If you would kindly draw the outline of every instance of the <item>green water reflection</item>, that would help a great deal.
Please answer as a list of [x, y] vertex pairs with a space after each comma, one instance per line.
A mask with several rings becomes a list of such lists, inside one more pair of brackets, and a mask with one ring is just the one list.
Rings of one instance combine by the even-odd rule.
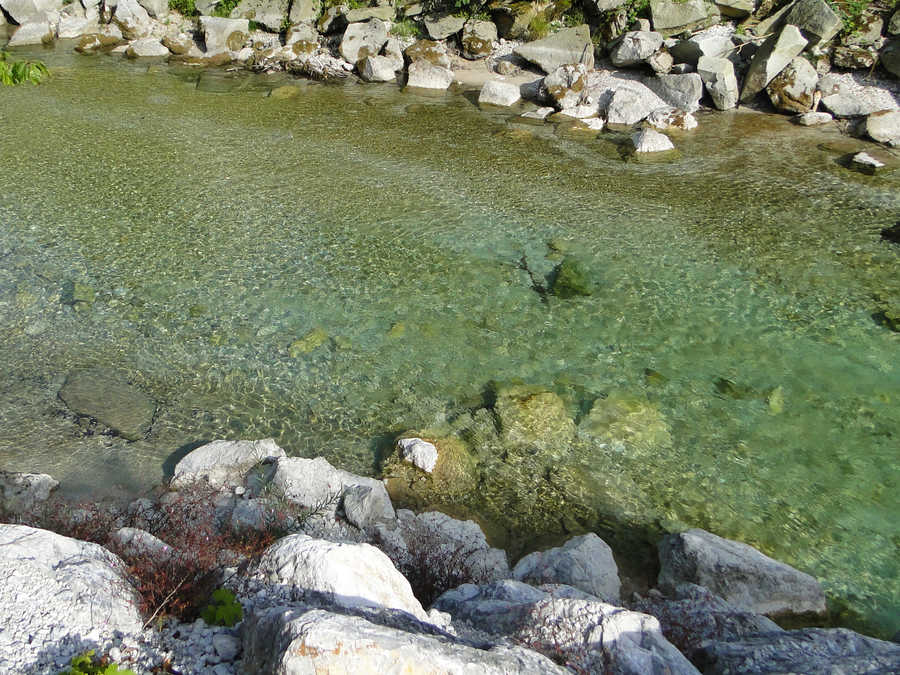
[[[301, 92], [291, 99], [264, 96], [285, 79], [197, 73], [49, 52], [54, 77], [47, 85], [4, 90], [0, 174], [0, 462], [7, 469], [50, 472], [74, 491], [134, 493], [160, 480], [163, 460], [177, 447], [218, 437], [275, 438], [293, 454], [325, 456], [351, 471], [375, 472], [377, 438], [405, 429], [441, 426], [478, 407], [488, 382], [518, 380], [558, 392], [578, 421], [594, 400], [607, 396], [642, 400], [660, 413], [669, 432], [667, 444], [624, 448], [578, 436], [560, 460], [602, 481], [613, 472], [635, 486], [636, 501], [662, 526], [695, 525], [747, 541], [820, 577], [831, 594], [889, 634], [897, 629], [900, 599], [897, 456], [900, 421], [899, 336], [871, 319], [880, 308], [900, 305], [896, 247], [880, 240], [879, 231], [900, 218], [898, 177], [860, 177], [836, 163], [849, 144], [833, 130], [799, 130], [783, 118], [741, 113], [701, 115], [699, 130], [676, 141], [682, 154], [668, 163], [623, 162], [614, 133], [587, 139], [508, 121], [509, 114], [480, 111], [462, 96], [417, 97], [386, 86], [297, 84]], [[68, 371], [97, 367], [114, 367], [161, 403], [149, 438], [135, 442], [81, 431], [55, 395]], [[518, 261], [543, 280], [566, 252], [585, 262], [598, 286], [593, 296], [543, 301]], [[63, 283], [81, 280], [96, 292], [94, 305], [82, 313], [60, 302]], [[290, 349], [309, 334], [327, 337]]]

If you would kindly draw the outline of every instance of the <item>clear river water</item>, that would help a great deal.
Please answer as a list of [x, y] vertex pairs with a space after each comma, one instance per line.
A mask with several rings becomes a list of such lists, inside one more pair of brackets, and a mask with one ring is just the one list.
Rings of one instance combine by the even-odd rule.
[[[580, 135], [563, 127], [522, 125], [512, 112], [479, 110], [471, 95], [418, 96], [387, 85], [323, 85], [282, 77], [194, 71], [58, 51], [25, 52], [47, 60], [54, 76], [43, 85], [0, 89], [0, 468], [51, 473], [71, 494], [134, 495], [161, 481], [167, 459], [177, 450], [216, 438], [274, 438], [293, 455], [322, 456], [351, 472], [377, 473], [379, 443], [404, 429], [433, 427], [477, 408], [490, 381], [518, 381], [557, 392], [577, 423], [594, 400], [619, 397], [652, 408], [665, 428], [664, 442], [626, 447], [578, 437], [553, 461], [604, 481], [621, 479], [633, 487], [631, 512], [644, 508], [665, 529], [696, 526], [743, 540], [822, 579], [832, 602], [848, 619], [889, 636], [900, 627], [900, 495], [897, 466], [900, 443], [900, 336], [872, 316], [900, 303], [899, 246], [882, 240], [879, 231], [900, 220], [900, 175], [862, 176], [841, 166], [843, 155], [866, 144], [829, 129], [800, 129], [783, 116], [744, 112], [699, 114], [699, 129], [674, 138], [680, 154], [662, 161], [633, 161], [622, 154], [623, 134]], [[83, 428], [56, 395], [69, 372], [87, 369], [112, 370], [152, 397], [159, 407], [148, 436], [135, 442]], [[565, 255], [578, 257], [597, 283], [593, 295], [565, 299], [535, 291]], [[64, 301], [67, 282], [88, 285], [96, 297], [82, 312]], [[268, 94], [284, 84], [296, 85], [293, 97]]]

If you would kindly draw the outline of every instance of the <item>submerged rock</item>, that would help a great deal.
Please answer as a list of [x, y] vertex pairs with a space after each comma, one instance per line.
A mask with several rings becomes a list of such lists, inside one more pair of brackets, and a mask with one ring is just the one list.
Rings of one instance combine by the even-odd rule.
[[776, 616], [812, 614], [823, 615], [826, 609], [823, 589], [815, 578], [788, 565], [768, 557], [749, 545], [722, 538], [700, 529], [692, 529], [683, 533], [669, 535], [660, 542], [659, 549], [660, 566], [659, 584], [663, 589], [674, 587], [683, 582], [692, 583], [705, 587], [736, 608], [763, 615]]
[[500, 389], [497, 393], [494, 409], [499, 422], [501, 437], [506, 443], [534, 445], [542, 450], [551, 452], [558, 451], [573, 439], [575, 431], [575, 425], [562, 400], [557, 394], [545, 391], [535, 391], [532, 387], [512, 386]]
[[551, 288], [552, 293], [561, 298], [571, 298], [579, 296], [590, 296], [593, 292], [596, 285], [585, 263], [574, 257], [566, 256], [556, 269]]
[[134, 386], [129, 384], [110, 371], [100, 369], [79, 371], [70, 374], [59, 392], [59, 396], [68, 407], [77, 414], [94, 418], [127, 440], [133, 441], [141, 439], [148, 433], [156, 411], [156, 404], [151, 398]]
[[664, 417], [656, 406], [645, 400], [618, 394], [611, 394], [605, 398], [600, 398], [595, 401], [589, 413], [579, 424], [579, 433], [585, 435], [613, 451], [634, 454], [656, 451], [671, 444], [670, 428]]

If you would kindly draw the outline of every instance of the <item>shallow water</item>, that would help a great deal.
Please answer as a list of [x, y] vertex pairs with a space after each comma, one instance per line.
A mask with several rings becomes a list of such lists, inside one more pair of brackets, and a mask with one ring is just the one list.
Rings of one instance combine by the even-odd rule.
[[[588, 139], [510, 120], [510, 113], [480, 111], [465, 96], [414, 96], [387, 86], [327, 86], [275, 78], [189, 71], [58, 52], [34, 52], [49, 61], [54, 76], [46, 85], [1, 90], [0, 194], [0, 467], [52, 473], [71, 492], [134, 494], [160, 481], [165, 460], [177, 449], [214, 438], [274, 438], [294, 455], [322, 455], [352, 472], [377, 472], [376, 450], [385, 434], [440, 424], [477, 405], [489, 381], [519, 380], [560, 392], [577, 418], [592, 400], [607, 395], [639, 398], [660, 409], [672, 442], [642, 453], [575, 444], [571, 463], [599, 475], [613, 467], [634, 484], [664, 527], [698, 526], [751, 543], [822, 578], [831, 597], [889, 636], [900, 626], [898, 444], [900, 436], [899, 336], [871, 319], [881, 306], [900, 303], [896, 247], [880, 240], [879, 231], [899, 219], [900, 177], [864, 177], [842, 168], [837, 159], [863, 144], [828, 130], [797, 129], [782, 117], [745, 113], [701, 115], [698, 131], [675, 139], [681, 155], [668, 162], [623, 161], [616, 133]], [[56, 395], [69, 371], [99, 367], [115, 369], [161, 404], [148, 438], [131, 443], [105, 434], [86, 434]], [[586, 260], [600, 284], [593, 296], [544, 302], [518, 263], [524, 255], [539, 282], [559, 261], [549, 242]], [[60, 302], [63, 284], [77, 279], [95, 289], [96, 302], [82, 313]], [[290, 354], [289, 345], [318, 328], [329, 338], [309, 353]], [[301, 87], [295, 98], [266, 97], [271, 88], [287, 83]], [[722, 377], [748, 395], [735, 399], [716, 388]], [[766, 402], [778, 386], [785, 402], [781, 413]], [[647, 367], [664, 377], [647, 381]]]

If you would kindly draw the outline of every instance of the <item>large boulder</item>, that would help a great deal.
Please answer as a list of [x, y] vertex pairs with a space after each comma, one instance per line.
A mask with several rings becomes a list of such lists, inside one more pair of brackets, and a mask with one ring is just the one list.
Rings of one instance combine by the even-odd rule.
[[521, 99], [519, 84], [498, 80], [489, 80], [482, 86], [478, 100], [479, 104], [484, 104], [507, 107], [513, 105]]
[[797, 26], [809, 43], [809, 47], [829, 42], [840, 30], [842, 26], [842, 20], [825, 0], [797, 0], [784, 16], [784, 23]]
[[[125, 566], [120, 559], [102, 547], [26, 526], [0, 524], [0, 626], [0, 671], [8, 673], [57, 672], [70, 657], [84, 650], [83, 636], [99, 634], [109, 640], [115, 630], [133, 634], [141, 632], [143, 621], [138, 610], [139, 600], [128, 578]], [[61, 656], [63, 663], [48, 662], [55, 651]]]
[[496, 25], [492, 22], [472, 19], [466, 22], [463, 28], [461, 39], [462, 54], [465, 58], [473, 60], [489, 56], [498, 37]]
[[563, 29], [543, 39], [521, 45], [515, 48], [514, 52], [522, 58], [538, 66], [547, 73], [551, 73], [561, 65], [582, 63], [589, 69], [593, 68], [594, 60], [594, 50], [587, 24]]
[[879, 52], [879, 61], [884, 69], [896, 77], [900, 79], [900, 38], [894, 38], [885, 42], [885, 44]]
[[580, 103], [587, 83], [587, 70], [583, 64], [561, 66], [544, 78], [542, 85], [547, 95], [559, 110], [571, 108]]
[[489, 648], [476, 648], [435, 631], [427, 632], [422, 625], [392, 617], [379, 623], [360, 616], [338, 614], [322, 609], [276, 607], [262, 610], [251, 615], [244, 622], [244, 671], [250, 675], [273, 673], [295, 674], [308, 673], [474, 673], [496, 675], [543, 673], [562, 675], [569, 672], [542, 655], [521, 647], [493, 646]]
[[247, 474], [254, 466], [286, 456], [284, 450], [277, 445], [273, 438], [256, 441], [237, 441], [217, 440], [194, 449], [176, 464], [170, 484], [173, 488], [188, 486], [199, 481], [205, 481], [215, 488], [232, 488], [244, 485]]
[[420, 39], [415, 42], [404, 50], [404, 54], [407, 60], [411, 63], [419, 60], [423, 60], [441, 68], [450, 69], [451, 61], [446, 49], [443, 43], [430, 40]]
[[466, 22], [465, 16], [441, 15], [430, 15], [425, 18], [424, 22], [426, 30], [430, 38], [434, 40], [442, 40], [446, 39], [462, 30]]
[[113, 17], [113, 22], [121, 29], [123, 36], [127, 39], [132, 40], [150, 36], [152, 25], [148, 12], [135, 0], [117, 0]]
[[563, 546], [527, 555], [516, 564], [512, 572], [514, 578], [531, 584], [558, 583], [575, 587], [614, 605], [620, 601], [620, 583], [617, 567], [610, 548], [600, 537], [593, 533], [569, 539]]
[[696, 66], [700, 58], [704, 56], [713, 57], [726, 57], [735, 50], [730, 35], [713, 29], [692, 35], [689, 39], [681, 40], [668, 50], [676, 63], [687, 63]]
[[359, 476], [332, 466], [328, 461], [321, 457], [313, 459], [281, 457], [277, 460], [270, 484], [278, 495], [293, 503], [316, 512], [319, 517], [326, 521], [334, 519], [341, 504], [343, 496], [348, 489], [360, 486], [368, 488], [374, 493], [375, 498], [367, 501], [376, 510], [354, 516], [361, 522], [370, 523], [376, 521], [392, 521], [395, 515], [384, 485], [380, 480]]
[[651, 0], [650, 5], [653, 29], [661, 33], [665, 36], [674, 35], [708, 26], [717, 21], [719, 16], [719, 9], [713, 4], [704, 0]]
[[653, 55], [663, 45], [663, 38], [660, 33], [652, 31], [632, 31], [624, 34], [610, 52], [610, 61], [617, 67], [626, 67], [636, 65], [645, 61]]
[[831, 94], [822, 97], [821, 102], [824, 107], [836, 118], [841, 118], [862, 117], [876, 111], [877, 105], [872, 102], [861, 98], [851, 93], [843, 93], [839, 92]]
[[694, 675], [698, 672], [679, 651], [663, 637], [659, 624], [653, 617], [571, 593], [559, 593], [559, 588], [546, 591], [507, 580], [488, 585], [477, 586], [468, 584], [445, 593], [434, 603], [434, 607], [468, 623], [482, 631], [511, 638], [541, 651], [562, 657], [578, 672], [641, 675], [649, 674]]
[[886, 674], [900, 672], [900, 645], [861, 635], [846, 629], [805, 628], [807, 629], [759, 634], [732, 641], [713, 641], [706, 644], [694, 654], [704, 673], [712, 675], [730, 675], [734, 673], [821, 673]]
[[374, 18], [385, 21], [390, 21], [394, 19], [396, 12], [396, 8], [390, 3], [378, 4], [371, 6], [365, 6], [349, 10], [345, 15], [346, 21], [349, 23], [368, 21]]
[[811, 112], [816, 102], [816, 92], [819, 78], [815, 69], [805, 58], [797, 56], [767, 85], [766, 90], [773, 105], [779, 110], [795, 113]]
[[720, 110], [727, 110], [737, 106], [739, 95], [739, 89], [732, 62], [725, 58], [708, 56], [701, 56], [697, 64], [697, 70], [716, 108]]
[[783, 70], [794, 58], [800, 54], [807, 44], [807, 40], [802, 35], [796, 26], [788, 24], [778, 33], [770, 37], [762, 44], [752, 60], [745, 78], [740, 98], [740, 102], [749, 102], [768, 85], [771, 80]]
[[45, 21], [39, 21], [37, 22], [27, 23], [18, 27], [12, 35], [7, 45], [9, 47], [52, 43], [54, 38], [53, 32], [49, 24]]
[[427, 614], [413, 594], [410, 584], [382, 551], [368, 544], [337, 543], [313, 538], [303, 534], [294, 534], [281, 539], [264, 551], [255, 569], [255, 574], [271, 583], [281, 584], [318, 594], [327, 601], [345, 607], [371, 607], [401, 610], [427, 622]]
[[[48, 13], [59, 11], [62, 7], [62, 0], [2, 0], [0, 6], [4, 12], [10, 16], [14, 22], [20, 25], [24, 25], [29, 23], [44, 22], [48, 21]], [[2, 12], [0, 12], [0, 19], [2, 19]]]
[[245, 19], [235, 19], [205, 16], [199, 16], [200, 26], [204, 34], [206, 55], [211, 56], [240, 50], [249, 35], [249, 21]]
[[[358, 61], [357, 66], [360, 76], [364, 81], [371, 82], [387, 82], [396, 81], [397, 73], [397, 64], [395, 60], [386, 56], [372, 55], [368, 55]], [[402, 68], [402, 59], [400, 65]]]
[[247, 19], [255, 22], [267, 30], [273, 32], [280, 32], [285, 19], [288, 14], [290, 0], [241, 0], [228, 16], [233, 19]]
[[700, 75], [696, 73], [688, 73], [684, 74], [664, 74], [646, 79], [645, 84], [668, 104], [675, 107], [688, 112], [695, 112], [699, 107], [699, 102], [703, 94], [703, 82]]
[[340, 43], [340, 54], [346, 61], [355, 64], [364, 57], [378, 55], [388, 38], [388, 24], [379, 19], [372, 19], [368, 21], [349, 24]]
[[900, 111], [896, 110], [885, 110], [872, 113], [867, 116], [865, 124], [865, 129], [870, 138], [878, 142], [887, 144], [896, 147], [900, 146]]
[[443, 90], [448, 88], [453, 81], [454, 75], [449, 68], [436, 65], [422, 59], [418, 59], [409, 64], [408, 73], [407, 86], [414, 88]]
[[692, 661], [695, 651], [707, 641], [732, 641], [763, 632], [780, 632], [780, 627], [769, 618], [735, 608], [705, 588], [692, 584], [680, 584], [674, 587], [671, 598], [652, 591], [648, 598], [640, 598], [631, 604], [631, 609], [651, 615], [658, 619], [665, 637]]
[[157, 57], [168, 56], [170, 53], [167, 47], [163, 45], [159, 39], [150, 37], [152, 38], [141, 38], [132, 42], [125, 51], [126, 56], [130, 58]]
[[21, 513], [28, 511], [49, 498], [51, 492], [60, 484], [49, 475], [0, 471], [0, 518], [2, 514]]
[[661, 568], [658, 581], [662, 588], [672, 588], [681, 582], [693, 583], [705, 587], [736, 608], [769, 616], [824, 614], [826, 609], [824, 592], [817, 579], [786, 564], [770, 558], [747, 544], [725, 539], [700, 529], [692, 529], [682, 533], [669, 535], [659, 543], [659, 556]]
[[293, 0], [290, 5], [290, 12], [288, 17], [291, 24], [296, 25], [305, 23], [310, 24], [314, 23], [321, 13], [321, 5], [320, 0]]
[[61, 39], [71, 39], [98, 32], [100, 27], [96, 20], [91, 18], [76, 16], [61, 16], [57, 29], [57, 36]]
[[149, 396], [114, 373], [102, 369], [77, 371], [70, 374], [59, 391], [59, 396], [68, 407], [77, 414], [94, 418], [117, 434], [128, 440], [134, 441], [143, 438], [149, 430], [156, 411], [156, 404]]
[[497, 28], [500, 37], [511, 40], [526, 40], [528, 36], [530, 23], [538, 14], [536, 3], [524, 2], [517, 0], [495, 0], [487, 4]]

